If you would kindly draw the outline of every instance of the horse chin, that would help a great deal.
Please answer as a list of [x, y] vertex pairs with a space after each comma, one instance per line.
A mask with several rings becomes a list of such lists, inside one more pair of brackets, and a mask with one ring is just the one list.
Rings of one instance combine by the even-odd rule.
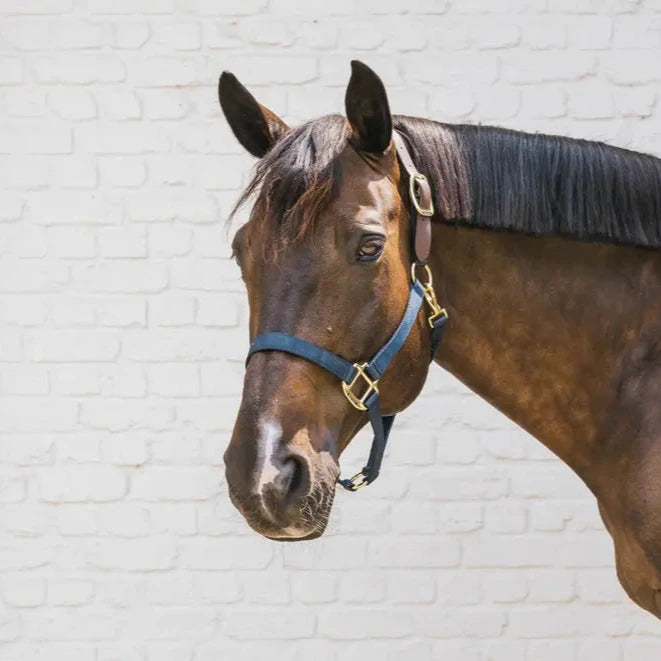
[[321, 497], [318, 493], [314, 498], [307, 499], [296, 520], [285, 526], [277, 526], [262, 519], [244, 514], [248, 523], [256, 532], [269, 539], [275, 541], [287, 542], [312, 540], [322, 536], [327, 526], [334, 496], [334, 484], [332, 489]]
[[285, 531], [277, 535], [271, 535], [265, 534], [264, 536], [272, 541], [285, 542], [296, 542], [313, 540], [319, 538], [325, 530], [327, 523], [327, 519], [321, 526], [309, 532], [293, 530], [291, 532]]

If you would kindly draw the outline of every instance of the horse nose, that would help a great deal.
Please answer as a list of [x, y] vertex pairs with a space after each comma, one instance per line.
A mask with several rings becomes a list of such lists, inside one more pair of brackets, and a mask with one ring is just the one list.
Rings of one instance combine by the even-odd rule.
[[233, 496], [248, 509], [259, 509], [263, 517], [274, 523], [285, 525], [298, 517], [302, 501], [310, 490], [311, 480], [311, 471], [308, 459], [300, 451], [273, 434], [262, 434], [256, 442], [233, 439], [224, 455], [227, 481]]

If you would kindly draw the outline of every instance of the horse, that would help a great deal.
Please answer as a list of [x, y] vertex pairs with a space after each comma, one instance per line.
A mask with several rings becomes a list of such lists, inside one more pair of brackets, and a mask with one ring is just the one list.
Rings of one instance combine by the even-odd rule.
[[[268, 538], [288, 541], [317, 538], [326, 528], [339, 474], [339, 457], [360, 428], [372, 420], [343, 390], [355, 393], [359, 403], [377, 392], [384, 421], [413, 402], [427, 378], [433, 339], [426, 312], [407, 313], [413, 293], [411, 269], [420, 264], [423, 289], [431, 283], [447, 317], [446, 334], [432, 360], [539, 440], [577, 473], [597, 499], [600, 514], [613, 540], [618, 578], [629, 596], [643, 608], [661, 618], [661, 164], [658, 158], [601, 143], [476, 125], [454, 125], [391, 113], [385, 88], [375, 71], [353, 60], [345, 98], [346, 116], [328, 115], [292, 128], [254, 98], [232, 73], [222, 72], [219, 83], [219, 103], [236, 138], [257, 160], [254, 175], [236, 206], [252, 201], [249, 219], [236, 233], [231, 247], [248, 291], [250, 338], [283, 336], [254, 350], [247, 364], [241, 404], [224, 458], [230, 498], [254, 530]], [[407, 335], [376, 383], [364, 360], [378, 352], [409, 315]], [[309, 353], [310, 348], [354, 366], [353, 385], [343, 382]], [[421, 216], [414, 209], [429, 212], [427, 257], [416, 255], [410, 237]], [[397, 145], [402, 143], [422, 181], [429, 182], [431, 202], [424, 207]], [[282, 341], [308, 346], [307, 350], [287, 351]], [[348, 487], [356, 488], [369, 482], [364, 473]]]

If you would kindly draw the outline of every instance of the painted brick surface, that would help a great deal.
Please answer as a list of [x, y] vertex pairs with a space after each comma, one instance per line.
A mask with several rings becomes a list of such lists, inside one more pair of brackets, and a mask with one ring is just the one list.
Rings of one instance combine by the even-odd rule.
[[[237, 409], [247, 339], [245, 298], [223, 224], [252, 165], [221, 118], [216, 92], [218, 74], [228, 68], [289, 122], [341, 110], [351, 57], [365, 60], [383, 76], [395, 112], [587, 137], [661, 154], [661, 5], [658, 0], [162, 0], [1, 0], [0, 10], [0, 661], [149, 661], [439, 659], [446, 661], [655, 661], [661, 657], [661, 625], [630, 603], [616, 581], [611, 547], [591, 496], [573, 473], [536, 442], [437, 368], [419, 400], [400, 418], [381, 480], [356, 496], [339, 492], [327, 535], [317, 542], [283, 546], [255, 536], [229, 504], [220, 461]], [[345, 466], [358, 465], [367, 450], [367, 435], [360, 436], [345, 457]]]

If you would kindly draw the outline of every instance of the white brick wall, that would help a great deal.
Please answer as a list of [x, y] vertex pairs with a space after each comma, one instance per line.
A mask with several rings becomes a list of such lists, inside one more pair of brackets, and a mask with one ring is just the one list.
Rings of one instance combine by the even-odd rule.
[[[0, 0], [0, 319], [0, 661], [206, 661], [263, 659], [505, 661], [659, 661], [661, 625], [630, 603], [615, 579], [611, 546], [591, 497], [575, 476], [545, 449], [447, 376], [435, 369], [420, 400], [400, 418], [381, 480], [358, 495], [338, 494], [328, 534], [318, 542], [281, 546], [253, 535], [228, 502], [220, 461], [237, 409], [246, 344], [246, 301], [222, 224], [250, 168], [219, 112], [215, 86], [221, 69], [233, 70], [266, 103], [292, 121], [341, 109], [351, 57], [363, 59], [384, 76], [394, 111], [590, 137], [661, 154], [661, 2], [654, 0], [165, 0]], [[365, 435], [349, 451], [344, 466], [356, 466], [367, 450]]]

